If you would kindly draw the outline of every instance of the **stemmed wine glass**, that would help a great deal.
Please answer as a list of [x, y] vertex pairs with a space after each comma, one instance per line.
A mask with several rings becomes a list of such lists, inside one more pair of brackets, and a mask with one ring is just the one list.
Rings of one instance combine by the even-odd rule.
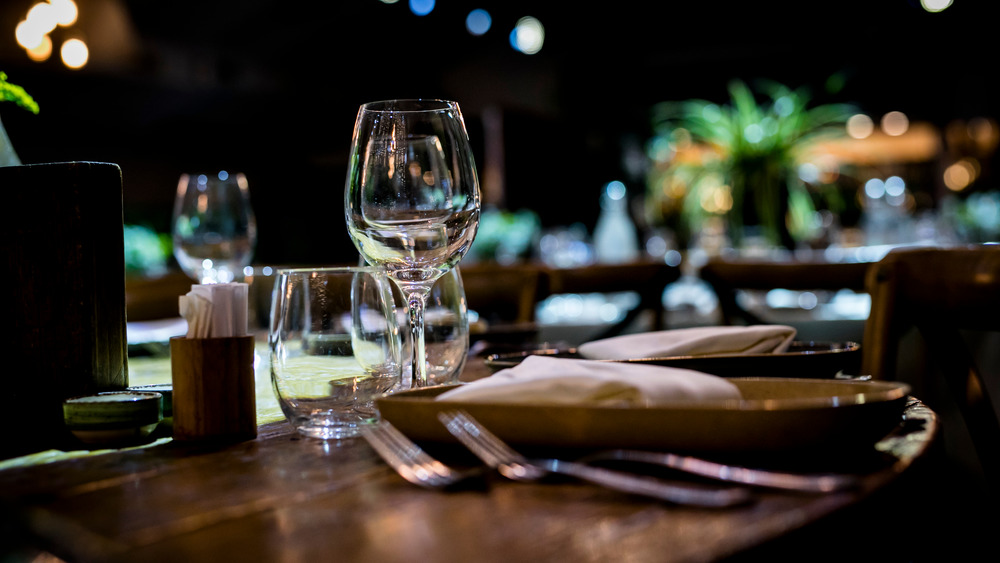
[[174, 206], [172, 234], [174, 254], [182, 270], [201, 284], [233, 282], [250, 263], [256, 243], [256, 219], [250, 203], [247, 179], [243, 174], [232, 174], [222, 171], [217, 174], [184, 174], [180, 177]]
[[435, 281], [458, 264], [475, 239], [480, 213], [480, 192], [475, 164], [462, 114], [457, 102], [441, 100], [389, 100], [361, 105], [355, 125], [345, 192], [345, 211], [347, 227], [358, 250], [368, 263], [384, 267], [406, 298], [411, 332], [413, 387], [428, 385], [424, 333], [424, 305]]

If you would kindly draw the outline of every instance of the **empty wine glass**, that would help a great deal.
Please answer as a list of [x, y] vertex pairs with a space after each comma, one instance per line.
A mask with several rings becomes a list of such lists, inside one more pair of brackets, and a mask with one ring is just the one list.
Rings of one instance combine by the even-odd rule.
[[232, 174], [222, 171], [217, 174], [183, 174], [179, 181], [175, 201], [172, 232], [174, 255], [183, 271], [202, 284], [233, 282], [250, 263], [256, 243], [256, 219], [250, 203], [247, 179], [243, 174]]
[[476, 169], [463, 117], [457, 103], [443, 100], [391, 100], [361, 105], [355, 125], [345, 191], [345, 213], [348, 230], [358, 250], [368, 263], [382, 266], [407, 299], [412, 349], [412, 384], [418, 387], [428, 385], [424, 333], [424, 306], [435, 281], [458, 264], [471, 245], [477, 232], [480, 209], [480, 193]]

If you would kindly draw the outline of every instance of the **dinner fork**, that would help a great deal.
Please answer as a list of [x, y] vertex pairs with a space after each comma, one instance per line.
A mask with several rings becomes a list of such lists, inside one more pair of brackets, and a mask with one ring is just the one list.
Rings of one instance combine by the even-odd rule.
[[482, 485], [485, 481], [485, 473], [480, 470], [456, 470], [442, 463], [428, 454], [419, 446], [384, 419], [374, 424], [366, 425], [361, 429], [361, 435], [390, 467], [406, 480], [421, 487], [432, 489], [455, 489]]
[[447, 411], [438, 413], [438, 418], [455, 437], [486, 464], [495, 469], [506, 478], [517, 481], [536, 481], [549, 473], [565, 475], [622, 492], [650, 497], [675, 503], [711, 507], [722, 507], [745, 503], [750, 500], [750, 492], [744, 488], [708, 488], [685, 484], [671, 484], [658, 479], [556, 459], [528, 459], [513, 449], [464, 411]]
[[860, 483], [860, 479], [857, 475], [828, 473], [816, 474], [804, 474], [758, 469], [719, 463], [694, 457], [675, 454], [622, 449], [598, 452], [576, 461], [580, 463], [591, 463], [597, 461], [614, 460], [658, 465], [711, 479], [753, 486], [799, 492], [824, 493], [834, 492], [857, 487]]

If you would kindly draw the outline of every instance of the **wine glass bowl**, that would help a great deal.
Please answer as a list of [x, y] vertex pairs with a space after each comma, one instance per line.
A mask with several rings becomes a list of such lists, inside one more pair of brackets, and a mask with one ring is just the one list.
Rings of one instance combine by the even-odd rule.
[[256, 220], [250, 201], [247, 179], [244, 174], [232, 174], [222, 171], [217, 174], [183, 174], [178, 183], [173, 215], [172, 238], [175, 258], [183, 271], [200, 283], [227, 283], [240, 278], [243, 269], [250, 264], [257, 239]]
[[428, 384], [423, 329], [423, 310], [426, 299], [436, 280], [458, 264], [473, 242], [477, 230], [481, 204], [477, 172], [462, 114], [456, 102], [441, 100], [390, 100], [361, 105], [355, 125], [345, 191], [345, 217], [349, 232], [358, 250], [368, 263], [383, 267], [405, 295], [408, 303], [411, 340], [413, 344], [413, 377], [415, 387]]

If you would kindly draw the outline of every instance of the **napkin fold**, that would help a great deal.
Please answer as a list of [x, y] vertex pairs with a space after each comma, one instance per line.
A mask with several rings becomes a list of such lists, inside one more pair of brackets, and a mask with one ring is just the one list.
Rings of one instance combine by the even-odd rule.
[[782, 325], [755, 325], [751, 326], [718, 326], [685, 328], [624, 335], [584, 343], [577, 348], [578, 354], [588, 359], [616, 360], [682, 356], [700, 356], [722, 354], [755, 354], [778, 353], [786, 351], [796, 335], [796, 328]]
[[475, 381], [438, 395], [435, 400], [491, 403], [570, 404], [639, 407], [652, 407], [672, 404], [727, 400], [739, 400], [741, 396], [737, 386], [723, 378], [691, 370], [667, 367], [540, 356], [529, 356], [517, 366], [499, 371], [489, 377]]
[[186, 338], [218, 338], [244, 336], [248, 333], [248, 287], [246, 283], [227, 283], [223, 284], [212, 284], [192, 285], [191, 292], [179, 297], [179, 313], [188, 323]]

